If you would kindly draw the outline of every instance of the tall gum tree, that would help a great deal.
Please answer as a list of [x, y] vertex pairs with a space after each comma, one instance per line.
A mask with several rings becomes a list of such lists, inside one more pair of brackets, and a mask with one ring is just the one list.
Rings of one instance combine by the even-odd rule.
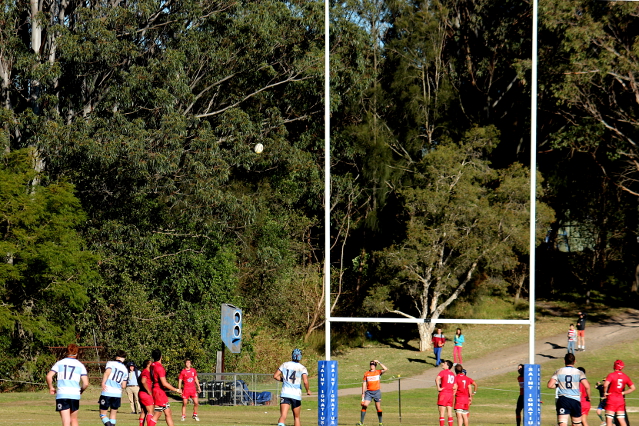
[[[448, 140], [429, 151], [413, 168], [413, 181], [398, 190], [405, 212], [405, 239], [378, 254], [382, 270], [387, 269], [390, 283], [374, 290], [368, 301], [369, 306], [376, 305], [378, 312], [386, 311], [410, 318], [429, 318], [431, 322], [417, 324], [420, 341], [420, 352], [431, 348], [431, 334], [438, 320], [479, 272], [496, 273], [512, 268], [518, 263], [518, 252], [527, 252], [529, 222], [528, 171], [518, 163], [500, 171], [492, 169], [485, 157], [498, 141], [498, 133], [491, 127], [471, 129], [458, 144]], [[552, 211], [542, 203], [538, 203], [537, 230], [539, 243], [552, 217]]]

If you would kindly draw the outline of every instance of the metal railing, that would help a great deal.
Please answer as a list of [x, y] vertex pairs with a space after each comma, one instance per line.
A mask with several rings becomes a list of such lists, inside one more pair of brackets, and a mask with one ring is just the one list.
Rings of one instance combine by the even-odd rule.
[[233, 406], [242, 405], [271, 405], [272, 401], [278, 401], [280, 393], [280, 383], [273, 380], [272, 374], [236, 373], [198, 373], [198, 377], [202, 391], [198, 395], [201, 404], [218, 405], [229, 405]]

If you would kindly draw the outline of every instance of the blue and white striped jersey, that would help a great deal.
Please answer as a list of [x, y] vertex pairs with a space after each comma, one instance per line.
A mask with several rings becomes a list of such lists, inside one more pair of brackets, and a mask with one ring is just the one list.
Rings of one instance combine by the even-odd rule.
[[79, 400], [81, 392], [81, 384], [80, 386], [81, 376], [87, 376], [87, 371], [85, 367], [81, 362], [74, 358], [69, 357], [59, 361], [50, 369], [56, 373], [57, 385], [56, 399], [70, 399]]
[[580, 381], [586, 379], [586, 377], [584, 373], [576, 368], [571, 366], [566, 366], [557, 370], [551, 378], [557, 380], [557, 389], [558, 391], [557, 396], [563, 396], [580, 401]]

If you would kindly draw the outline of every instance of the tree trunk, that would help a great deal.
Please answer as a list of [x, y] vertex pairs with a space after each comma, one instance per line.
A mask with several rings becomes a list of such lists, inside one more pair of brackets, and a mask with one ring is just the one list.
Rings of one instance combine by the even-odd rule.
[[632, 284], [631, 291], [633, 293], [638, 293], [639, 289], [639, 265], [637, 265], [635, 273], [635, 276]]
[[435, 323], [431, 322], [432, 323], [417, 323], [418, 328], [420, 341], [419, 344], [419, 351], [422, 352], [432, 349], [432, 334], [434, 330]]

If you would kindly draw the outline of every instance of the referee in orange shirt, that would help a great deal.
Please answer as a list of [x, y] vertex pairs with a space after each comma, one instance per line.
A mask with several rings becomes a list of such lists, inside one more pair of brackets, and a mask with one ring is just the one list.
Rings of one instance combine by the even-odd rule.
[[[379, 426], [383, 426], [382, 420], [381, 397], [381, 377], [388, 369], [382, 363], [377, 360], [372, 360], [370, 363], [370, 367], [369, 371], [365, 372], [362, 385], [361, 416], [358, 426], [364, 425], [363, 424], [367, 408], [371, 401], [375, 400], [375, 405], [377, 410]], [[376, 368], [378, 364], [381, 368], [381, 370]]]

